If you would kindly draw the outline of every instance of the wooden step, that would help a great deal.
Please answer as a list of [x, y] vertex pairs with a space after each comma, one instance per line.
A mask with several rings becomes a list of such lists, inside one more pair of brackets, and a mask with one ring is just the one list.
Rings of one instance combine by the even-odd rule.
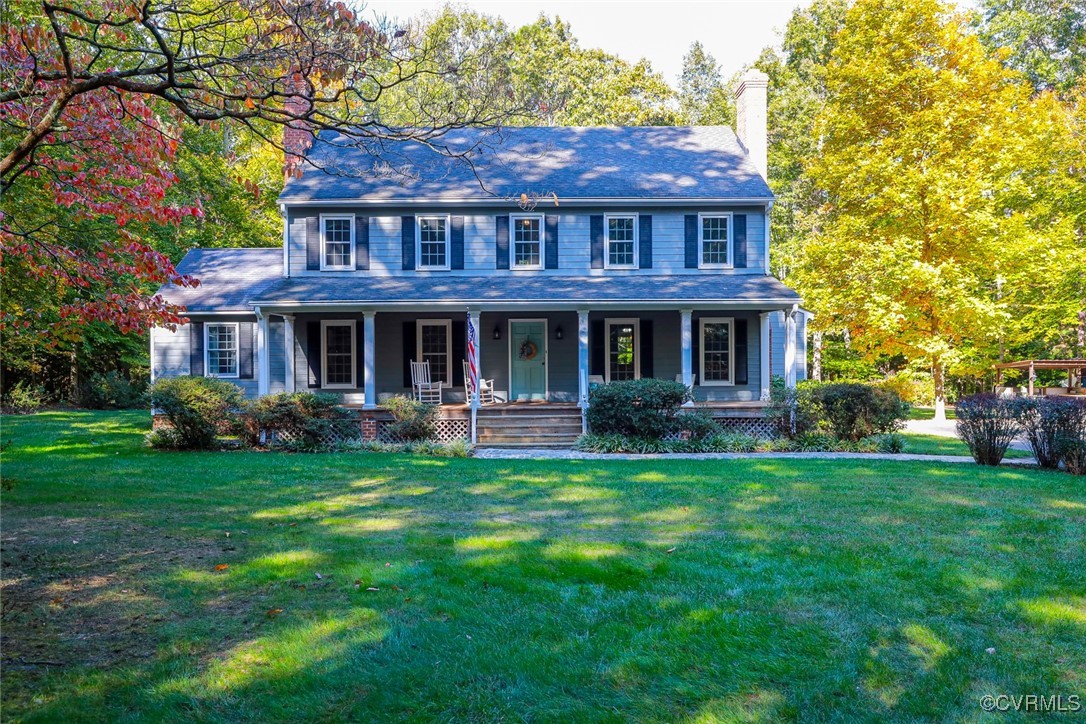
[[480, 442], [476, 447], [482, 447], [500, 449], [570, 449], [572, 446], [572, 442], [568, 443], [564, 442], [559, 443], [551, 442], [544, 443], [534, 442], [515, 442], [493, 443], [486, 443]]

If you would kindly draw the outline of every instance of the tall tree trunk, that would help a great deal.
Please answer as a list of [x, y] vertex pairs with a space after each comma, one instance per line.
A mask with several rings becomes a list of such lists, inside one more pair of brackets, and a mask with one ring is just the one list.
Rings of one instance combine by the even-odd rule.
[[822, 333], [817, 331], [812, 334], [812, 351], [811, 376], [813, 380], [822, 382]]
[[946, 421], [945, 369], [940, 359], [934, 359], [932, 365], [932, 372], [934, 384], [935, 404], [935, 412], [934, 419], [938, 421]]
[[80, 401], [78, 368], [77, 359], [77, 351], [73, 348], [70, 354], [69, 365], [69, 384], [70, 388], [69, 399], [72, 404], [78, 405]]

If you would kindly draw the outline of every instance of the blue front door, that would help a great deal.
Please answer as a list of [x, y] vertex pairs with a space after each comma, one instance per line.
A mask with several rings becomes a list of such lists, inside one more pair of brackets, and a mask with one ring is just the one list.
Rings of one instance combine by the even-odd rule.
[[510, 401], [542, 401], [546, 399], [547, 385], [546, 358], [546, 323], [542, 321], [511, 321], [509, 334], [511, 362]]

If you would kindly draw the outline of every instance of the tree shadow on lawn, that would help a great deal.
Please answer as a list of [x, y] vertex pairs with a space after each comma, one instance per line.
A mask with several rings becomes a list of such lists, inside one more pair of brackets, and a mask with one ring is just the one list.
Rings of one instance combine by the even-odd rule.
[[[51, 655], [75, 666], [5, 672], [9, 715], [35, 718], [338, 719], [530, 719], [824, 718], [840, 712], [902, 718], [972, 714], [985, 693], [1084, 690], [1086, 500], [1069, 477], [1046, 473], [913, 464], [767, 461], [629, 463], [438, 460], [390, 456], [148, 455], [132, 494], [65, 518], [5, 509], [4, 557], [15, 542], [43, 557], [21, 564], [19, 596], [48, 601], [55, 572], [79, 579], [115, 575], [71, 605], [78, 613], [55, 629]], [[111, 638], [81, 650], [71, 637], [80, 627], [118, 621], [154, 611], [131, 653], [101, 656]], [[162, 462], [189, 474], [171, 490], [162, 490]], [[85, 547], [66, 544], [74, 524], [85, 527]], [[87, 471], [91, 488], [104, 471]]]

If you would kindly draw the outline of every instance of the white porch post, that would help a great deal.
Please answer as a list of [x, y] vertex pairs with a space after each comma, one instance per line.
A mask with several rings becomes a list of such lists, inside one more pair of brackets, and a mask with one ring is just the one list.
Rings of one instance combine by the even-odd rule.
[[[694, 384], [694, 378], [692, 352], [692, 309], [681, 309], [680, 313], [681, 319], [681, 373], [683, 385], [691, 389]], [[694, 402], [687, 402], [684, 406], [692, 406]]]
[[786, 386], [789, 388], [795, 388], [797, 383], [796, 366], [796, 336], [797, 332], [796, 315], [798, 312], [798, 306], [794, 306], [785, 312], [786, 333], [785, 336], [785, 368]]
[[255, 311], [258, 321], [256, 332], [256, 356], [257, 368], [256, 372], [257, 380], [257, 393], [259, 397], [269, 394], [270, 384], [270, 367], [268, 351], [268, 317], [262, 313], [260, 309], [256, 307]]
[[582, 433], [587, 432], [587, 422], [586, 411], [588, 406], [589, 388], [588, 380], [589, 372], [589, 310], [578, 310], [578, 369], [579, 405], [581, 409], [582, 425]]
[[759, 333], [760, 349], [760, 399], [768, 399], [770, 394], [772, 373], [770, 362], [771, 349], [770, 344], [770, 326], [771, 312], [763, 312], [759, 314], [760, 322], [760, 329]]
[[375, 311], [364, 311], [363, 330], [364, 382], [364, 409], [374, 409], [376, 405], [375, 374]]
[[481, 366], [481, 334], [480, 315], [479, 311], [468, 311], [469, 324], [475, 332], [475, 339], [469, 363], [477, 371], [479, 381], [471, 389], [470, 409], [471, 421], [471, 444], [477, 444], [477, 420], [480, 401], [481, 381], [483, 377]]
[[296, 379], [294, 323], [295, 319], [294, 315], [283, 315], [284, 323], [285, 381], [285, 392], [290, 393], [295, 392], [296, 386]]

